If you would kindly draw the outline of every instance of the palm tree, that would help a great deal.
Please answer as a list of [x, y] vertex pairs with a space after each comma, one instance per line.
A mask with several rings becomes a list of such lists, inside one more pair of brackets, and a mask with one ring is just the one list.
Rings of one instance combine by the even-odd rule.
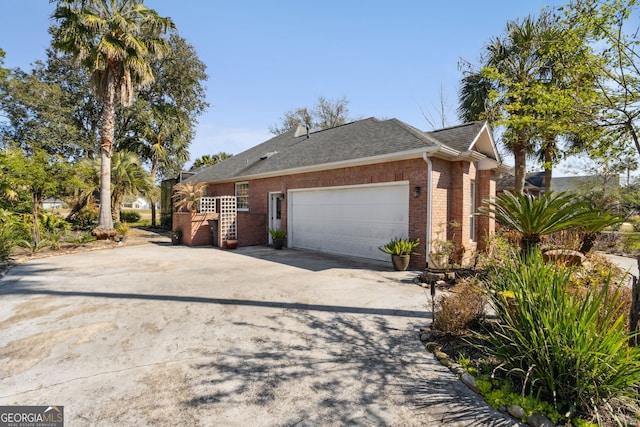
[[59, 0], [52, 17], [60, 23], [54, 31], [54, 47], [71, 55], [90, 72], [93, 88], [102, 103], [100, 146], [101, 161], [100, 178], [100, 210], [97, 228], [92, 232], [99, 238], [108, 238], [116, 236], [111, 210], [111, 158], [113, 152], [115, 121], [116, 95], [119, 94], [119, 102], [124, 106], [130, 105], [136, 88], [150, 84], [154, 79], [150, 63], [155, 58], [160, 57], [169, 50], [168, 43], [163, 36], [169, 29], [173, 29], [174, 25], [170, 18], [162, 18], [153, 10], [146, 7], [136, 0]]
[[155, 187], [152, 183], [148, 172], [142, 167], [142, 163], [140, 159], [135, 153], [128, 151], [118, 151], [112, 156], [111, 169], [112, 197], [111, 201], [112, 205], [113, 217], [118, 221], [120, 217], [120, 208], [125, 197], [140, 195], [147, 198], [153, 191]]
[[226, 159], [232, 156], [232, 155], [225, 152], [220, 152], [217, 154], [211, 155], [207, 154], [203, 155], [199, 158], [196, 159], [190, 169], [191, 171], [200, 167], [207, 167], [212, 165], [217, 164]]
[[[137, 124], [136, 137], [124, 139], [122, 146], [125, 150], [133, 150], [150, 163], [150, 173], [151, 181], [155, 187], [159, 170], [163, 169], [171, 169], [171, 164], [184, 164], [188, 159], [188, 147], [192, 133], [190, 120], [176, 108], [167, 104], [154, 105], [138, 100], [146, 107], [143, 115], [138, 114], [138, 119], [144, 116], [144, 120]], [[152, 226], [156, 225], [155, 203], [157, 198], [155, 193], [149, 193], [152, 214]]]
[[573, 228], [578, 228], [586, 223], [595, 224], [594, 217], [600, 214], [590, 208], [588, 204], [567, 193], [560, 193], [546, 192], [539, 198], [532, 195], [519, 192], [514, 193], [505, 192], [498, 195], [495, 200], [487, 201], [487, 205], [479, 209], [480, 214], [494, 218], [497, 223], [511, 230], [518, 232], [521, 236], [520, 244], [523, 255], [528, 254], [533, 248], [538, 247], [542, 236]]
[[486, 48], [483, 67], [480, 71], [467, 73], [463, 79], [459, 95], [460, 105], [458, 109], [459, 116], [466, 121], [482, 119], [505, 124], [507, 129], [503, 136], [503, 140], [508, 149], [513, 152], [515, 165], [515, 192], [522, 192], [524, 188], [527, 156], [532, 152], [531, 142], [532, 130], [529, 124], [532, 106], [537, 102], [528, 89], [538, 83], [548, 70], [545, 59], [540, 53], [540, 45], [548, 37], [544, 34], [552, 27], [548, 18], [544, 15], [536, 20], [530, 16], [521, 21], [511, 21], [507, 23], [505, 38], [494, 38]]
[[191, 211], [196, 209], [198, 201], [206, 192], [206, 183], [202, 182], [185, 181], [176, 185], [173, 190], [174, 209], [177, 211]]

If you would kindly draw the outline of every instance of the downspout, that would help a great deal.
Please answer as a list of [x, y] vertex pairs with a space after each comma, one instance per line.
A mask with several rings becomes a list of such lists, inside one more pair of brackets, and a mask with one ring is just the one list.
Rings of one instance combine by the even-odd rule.
[[432, 184], [433, 166], [428, 153], [424, 151], [423, 155], [423, 159], [427, 165], [427, 176], [428, 182], [426, 192], [427, 190], [427, 204], [426, 239], [425, 246], [426, 244], [426, 259], [427, 267], [429, 262], [430, 256], [430, 244], [432, 228], [432, 190], [433, 186]]

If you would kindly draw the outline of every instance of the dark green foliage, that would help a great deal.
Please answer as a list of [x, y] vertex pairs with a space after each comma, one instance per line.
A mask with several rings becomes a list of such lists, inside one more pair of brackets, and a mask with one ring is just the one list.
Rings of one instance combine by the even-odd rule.
[[0, 209], [0, 263], [4, 263], [10, 261], [13, 250], [17, 247], [19, 242], [23, 239], [24, 235], [23, 230], [20, 224], [20, 218], [16, 215], [4, 210]]
[[620, 292], [607, 282], [579, 293], [570, 291], [570, 270], [544, 263], [540, 251], [531, 251], [527, 259], [514, 255], [507, 264], [491, 271], [486, 284], [499, 321], [495, 329], [485, 335], [484, 352], [500, 361], [498, 369], [521, 385], [524, 395], [530, 394], [549, 400], [561, 413], [576, 411], [578, 415], [596, 415], [612, 420], [623, 409], [636, 410], [637, 386], [640, 382], [640, 349], [630, 346], [630, 335], [626, 332], [624, 316], [620, 315]]
[[68, 220], [73, 224], [75, 228], [84, 229], [92, 227], [97, 224], [98, 214], [98, 209], [96, 205], [91, 203], [83, 207], [77, 212], [74, 213]]
[[593, 209], [586, 203], [567, 193], [558, 193], [548, 192], [539, 197], [524, 193], [517, 193], [505, 192], [498, 195], [495, 200], [487, 201], [487, 205], [480, 208], [480, 214], [492, 217], [501, 225], [513, 231], [520, 233], [521, 237], [520, 243], [523, 254], [539, 246], [542, 236], [548, 235], [570, 229], [581, 229], [589, 233], [596, 233], [608, 226], [621, 222], [622, 219], [599, 210]]
[[379, 247], [379, 250], [388, 254], [395, 255], [409, 255], [413, 253], [413, 251], [420, 243], [419, 239], [411, 240], [407, 238], [394, 238], [386, 244]]
[[141, 217], [141, 216], [138, 212], [132, 211], [121, 211], [120, 214], [120, 220], [121, 222], [130, 223], [135, 223], [140, 221]]

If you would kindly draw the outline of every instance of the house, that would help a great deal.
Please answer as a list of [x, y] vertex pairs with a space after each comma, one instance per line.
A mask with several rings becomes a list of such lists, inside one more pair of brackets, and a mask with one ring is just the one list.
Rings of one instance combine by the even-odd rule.
[[[592, 175], [561, 177], [552, 177], [551, 182], [551, 191], [558, 192], [587, 193], [598, 189], [602, 191], [611, 191], [619, 188], [619, 175], [616, 174], [602, 175]], [[544, 171], [526, 173], [524, 191], [537, 196], [544, 193]], [[515, 179], [513, 174], [505, 174], [497, 181], [497, 191], [513, 191]]]
[[151, 207], [148, 201], [141, 197], [133, 198], [135, 197], [127, 197], [121, 205], [121, 209], [133, 209], [137, 210], [144, 209], [150, 209]]
[[48, 197], [41, 202], [41, 207], [44, 209], [61, 209], [65, 207], [65, 203], [61, 200], [57, 198], [53, 197]]
[[[329, 129], [314, 132], [298, 127], [212, 166], [205, 168], [186, 180], [206, 183], [212, 209], [188, 218], [188, 213], [174, 213], [173, 228], [194, 228], [184, 239], [185, 244], [207, 244], [211, 242], [211, 233], [202, 232], [207, 226], [207, 212], [215, 212], [215, 199], [234, 196], [236, 205], [230, 220], [239, 246], [269, 244], [271, 240], [268, 229], [287, 229], [287, 245], [291, 247], [384, 260], [389, 258], [377, 248], [395, 237], [419, 238], [421, 243], [411, 261], [411, 268], [422, 269], [427, 265], [432, 240], [452, 240], [467, 252], [484, 247], [484, 238], [493, 232], [495, 225], [489, 218], [472, 216], [481, 201], [494, 196], [498, 174], [508, 169], [501, 163], [490, 128], [485, 122], [475, 122], [426, 133], [396, 119], [382, 120], [368, 118]], [[454, 228], [446, 226], [453, 222], [460, 225]]]

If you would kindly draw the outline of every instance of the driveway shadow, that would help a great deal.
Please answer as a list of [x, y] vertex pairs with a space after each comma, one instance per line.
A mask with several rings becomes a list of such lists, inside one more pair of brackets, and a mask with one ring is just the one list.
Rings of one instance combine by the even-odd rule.
[[[345, 255], [323, 253], [309, 250], [285, 248], [280, 250], [277, 250], [269, 246], [246, 246], [235, 249], [230, 252], [249, 257], [273, 262], [282, 264], [311, 271], [320, 271], [332, 269], [344, 269], [367, 270], [378, 272], [385, 272], [401, 274], [411, 274], [411, 272], [394, 272], [390, 261], [388, 262]], [[227, 249], [212, 248], [215, 250], [225, 250]]]
[[[211, 362], [193, 365], [192, 386], [196, 396], [184, 404], [216, 414], [234, 407], [242, 407], [254, 412], [274, 415], [279, 421], [276, 425], [389, 425], [391, 419], [393, 425], [463, 425], [510, 426], [514, 424], [488, 406], [420, 347], [415, 330], [398, 329], [384, 316], [358, 316], [339, 314], [328, 315], [306, 311], [293, 311], [270, 319], [269, 325], [234, 322], [233, 329], [254, 331], [249, 351], [228, 352], [211, 354]], [[433, 414], [438, 414], [438, 424], [434, 423]], [[266, 417], [263, 424], [271, 425]]]

